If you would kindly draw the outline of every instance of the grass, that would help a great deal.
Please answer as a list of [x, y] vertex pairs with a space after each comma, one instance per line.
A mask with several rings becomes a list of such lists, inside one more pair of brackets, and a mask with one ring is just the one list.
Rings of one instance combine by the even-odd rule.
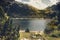
[[[31, 33], [24, 32], [20, 32], [20, 39], [25, 38], [30, 38], [31, 34], [35, 34], [35, 32], [29, 32]], [[51, 37], [47, 35], [43, 34], [42, 37], [46, 40], [60, 40], [60, 38], [57, 38]]]

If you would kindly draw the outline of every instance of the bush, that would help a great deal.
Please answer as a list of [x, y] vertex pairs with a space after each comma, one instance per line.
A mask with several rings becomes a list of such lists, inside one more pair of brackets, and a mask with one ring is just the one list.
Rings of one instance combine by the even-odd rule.
[[30, 32], [28, 28], [24, 31], [26, 32]]

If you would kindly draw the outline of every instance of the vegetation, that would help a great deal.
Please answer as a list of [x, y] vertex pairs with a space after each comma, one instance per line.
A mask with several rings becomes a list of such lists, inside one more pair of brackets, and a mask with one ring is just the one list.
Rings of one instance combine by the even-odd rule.
[[[60, 6], [59, 2], [57, 5], [53, 5], [53, 6], [48, 8], [49, 10], [49, 8], [53, 11], [51, 12], [47, 12], [49, 13], [49, 17], [53, 20], [49, 23], [48, 23], [46, 28], [44, 32], [45, 32], [46, 39], [51, 40], [60, 40], [59, 38], [60, 38], [59, 34], [60, 36], [60, 29], [59, 31], [60, 27], [59, 24], [60, 26], [60, 20], [59, 22], [60, 16], [59, 18], [60, 13], [58, 7], [60, 7]], [[51, 14], [51, 15], [50, 16], [50, 14]], [[58, 14], [59, 14], [59, 15], [58, 16]]]
[[[44, 34], [48, 40], [53, 40], [53, 38], [56, 39], [54, 38], [60, 38], [60, 11], [59, 6], [60, 8], [60, 3], [56, 3], [58, 4], [51, 6], [53, 7], [49, 7], [44, 10], [39, 10], [35, 8], [32, 7], [32, 6], [20, 4], [19, 5], [20, 10], [19, 8], [20, 12], [20, 13], [16, 15], [16, 12], [15, 14], [11, 14], [14, 16], [11, 17], [16, 16], [17, 17], [18, 16], [23, 17], [24, 16], [29, 17], [34, 17], [43, 18], [52, 19], [50, 23], [48, 23], [46, 28], [44, 32], [46, 34]], [[4, 7], [10, 4], [9, 2], [9, 4], [4, 2], [3, 0], [0, 5], [0, 39], [3, 40], [3, 39], [6, 40], [18, 40], [19, 36], [19, 26], [18, 25], [14, 26], [13, 26], [11, 22], [13, 21], [11, 19], [10, 21], [11, 16], [11, 15], [10, 16], [8, 12], [5, 12], [4, 8], [2, 7]], [[25, 32], [30, 32], [29, 29], [26, 29]], [[12, 5], [16, 5], [18, 4], [14, 4]], [[4, 4], [5, 6], [3, 6]], [[22, 11], [21, 9], [22, 7]], [[16, 11], [18, 11], [17, 9]], [[22, 16], [20, 15], [24, 15]], [[14, 9], [15, 9], [15, 8], [14, 7]], [[24, 8], [25, 8], [25, 9], [24, 10]], [[25, 10], [26, 10], [26, 11], [25, 12]], [[23, 13], [23, 11], [24, 11], [24, 12]], [[28, 11], [28, 12], [27, 13], [27, 11]], [[8, 15], [9, 15], [9, 16], [8, 17]], [[57, 39], [57, 40], [58, 40], [59, 39]]]
[[28, 28], [24, 31], [26, 32], [30, 32]]
[[12, 28], [12, 24], [8, 21], [10, 21], [10, 17], [7, 15], [8, 14], [3, 11], [5, 10], [1, 10], [4, 8], [0, 7], [0, 15], [1, 13], [0, 20], [0, 40], [18, 40], [19, 36], [19, 26], [13, 27]]

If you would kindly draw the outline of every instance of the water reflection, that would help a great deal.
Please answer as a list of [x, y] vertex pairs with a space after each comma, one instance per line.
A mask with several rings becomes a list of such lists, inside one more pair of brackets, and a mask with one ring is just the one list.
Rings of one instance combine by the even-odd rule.
[[40, 19], [36, 19], [34, 20], [35, 19], [29, 21], [29, 29], [35, 31], [43, 31], [45, 29], [46, 25], [46, 20]]
[[16, 24], [20, 26], [20, 30], [24, 30], [28, 28], [30, 29], [28, 30], [35, 31], [43, 31], [45, 28], [47, 23], [45, 19], [14, 19], [13, 21], [13, 25], [16, 26]]

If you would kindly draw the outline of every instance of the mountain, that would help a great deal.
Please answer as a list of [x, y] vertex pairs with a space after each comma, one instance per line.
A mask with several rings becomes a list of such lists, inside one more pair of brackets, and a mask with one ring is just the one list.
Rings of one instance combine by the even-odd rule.
[[[27, 4], [20, 3], [15, 1], [12, 3], [13, 2], [9, 3], [11, 2], [9, 1], [4, 2], [6, 1], [0, 1], [3, 2], [2, 5], [3, 8], [5, 12], [6, 13], [11, 17], [40, 17], [42, 13], [43, 16], [47, 15], [45, 16], [51, 18], [55, 16], [56, 16], [56, 10], [57, 11], [59, 11], [60, 10], [59, 7], [60, 7], [58, 2], [57, 4], [47, 8], [48, 9], [52, 9], [50, 10], [55, 11], [54, 13], [53, 11], [52, 15], [51, 12], [47, 14], [44, 13], [47, 12], [44, 10], [40, 11], [42, 10], [40, 10]], [[45, 11], [46, 12], [42, 12], [44, 11]]]
[[[59, 36], [60, 35], [60, 2], [58, 2], [56, 5], [53, 5], [54, 6], [48, 7], [48, 9], [51, 9], [51, 11], [50, 11], [49, 15], [52, 17], [53, 16], [52, 21], [49, 23], [48, 26], [46, 27], [45, 32], [48, 36], [50, 36], [50, 37], [59, 38], [60, 36]], [[50, 34], [52, 34], [50, 35]], [[52, 12], [51, 12], [52, 11]], [[51, 14], [51, 15], [50, 14]]]
[[55, 12], [57, 17], [59, 17], [57, 19], [59, 22], [60, 24], [60, 2], [58, 2], [55, 6], [54, 4], [51, 8], [53, 12], [54, 11]]
[[56, 5], [51, 6], [52, 10], [55, 11], [60, 11], [60, 2], [56, 3]]
[[8, 4], [8, 3], [2, 6], [5, 12], [8, 13], [9, 16], [12, 17], [28, 17], [33, 15], [37, 15], [36, 14], [38, 10], [38, 9], [26, 4], [20, 3], [19, 3], [15, 1], [13, 4]]

